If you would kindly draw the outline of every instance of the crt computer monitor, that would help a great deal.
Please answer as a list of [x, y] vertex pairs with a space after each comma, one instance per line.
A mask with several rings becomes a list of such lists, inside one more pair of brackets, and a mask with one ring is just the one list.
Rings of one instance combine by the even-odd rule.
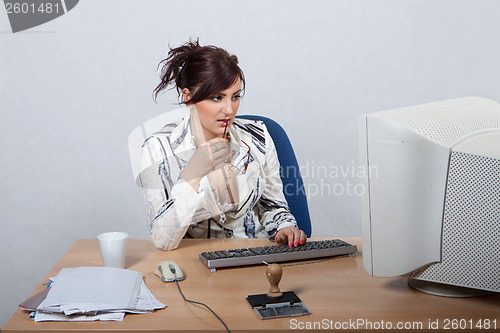
[[[362, 227], [364, 267], [373, 276], [387, 277], [402, 276], [410, 278], [408, 283], [415, 288], [439, 288], [429, 292], [449, 296], [474, 295], [475, 291], [482, 292], [500, 292], [500, 104], [488, 99], [477, 97], [468, 97], [367, 114], [359, 117], [359, 149], [360, 165], [366, 169], [366, 176], [362, 181], [366, 189], [362, 198]], [[457, 295], [453, 289], [460, 289]]]

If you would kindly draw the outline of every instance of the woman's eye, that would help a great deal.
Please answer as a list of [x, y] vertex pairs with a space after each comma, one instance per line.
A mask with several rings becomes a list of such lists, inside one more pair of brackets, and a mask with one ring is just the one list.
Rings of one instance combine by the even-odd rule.
[[240, 99], [241, 97], [241, 95], [234, 95], [233, 98], [234, 101], [236, 101]]
[[222, 97], [220, 96], [215, 96], [211, 98], [213, 99], [212, 100], [217, 102], [222, 100]]

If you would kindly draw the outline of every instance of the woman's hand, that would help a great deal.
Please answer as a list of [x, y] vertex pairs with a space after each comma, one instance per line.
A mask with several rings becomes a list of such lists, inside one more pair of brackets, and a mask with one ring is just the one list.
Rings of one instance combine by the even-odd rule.
[[221, 138], [215, 138], [199, 146], [184, 168], [181, 173], [182, 177], [197, 191], [199, 187], [200, 180], [210, 172], [219, 169], [226, 163], [230, 163], [230, 145], [227, 139]]
[[286, 227], [281, 229], [276, 233], [275, 238], [276, 243], [280, 244], [284, 244], [288, 242], [289, 247], [292, 248], [293, 246], [297, 247], [300, 244], [306, 243], [307, 239], [306, 235], [303, 231], [296, 227]]

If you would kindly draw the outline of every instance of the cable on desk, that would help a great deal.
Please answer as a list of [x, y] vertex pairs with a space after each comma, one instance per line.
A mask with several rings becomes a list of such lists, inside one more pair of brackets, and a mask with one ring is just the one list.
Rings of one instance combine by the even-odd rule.
[[227, 326], [221, 318], [207, 305], [201, 302], [199, 302], [187, 299], [186, 298], [183, 293], [177, 280], [176, 274], [175, 273], [175, 269], [172, 267], [170, 267], [171, 270], [174, 275], [174, 279], [178, 288], [179, 291], [185, 301], [188, 302], [195, 304], [201, 305], [205, 307], [214, 314], [217, 319], [222, 323], [228, 333], [230, 333], [230, 331]]

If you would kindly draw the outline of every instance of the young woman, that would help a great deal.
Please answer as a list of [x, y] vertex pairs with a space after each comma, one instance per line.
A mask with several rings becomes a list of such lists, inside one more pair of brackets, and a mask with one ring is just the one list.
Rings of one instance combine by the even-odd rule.
[[179, 47], [170, 49], [168, 57], [161, 62], [161, 82], [154, 91], [154, 97], [171, 86], [176, 88], [189, 116], [167, 125], [144, 142], [139, 180], [147, 203], [151, 238], [157, 247], [164, 250], [175, 249], [183, 237], [206, 238], [247, 238], [266, 237], [279, 243], [287, 243], [290, 247], [305, 243], [307, 238], [304, 232], [298, 229], [295, 219], [289, 210], [283, 194], [276, 151], [272, 140], [264, 124], [260, 122], [235, 118], [245, 86], [244, 75], [238, 65], [237, 57], [220, 48], [213, 46], [200, 46], [199, 41], [190, 41]]

